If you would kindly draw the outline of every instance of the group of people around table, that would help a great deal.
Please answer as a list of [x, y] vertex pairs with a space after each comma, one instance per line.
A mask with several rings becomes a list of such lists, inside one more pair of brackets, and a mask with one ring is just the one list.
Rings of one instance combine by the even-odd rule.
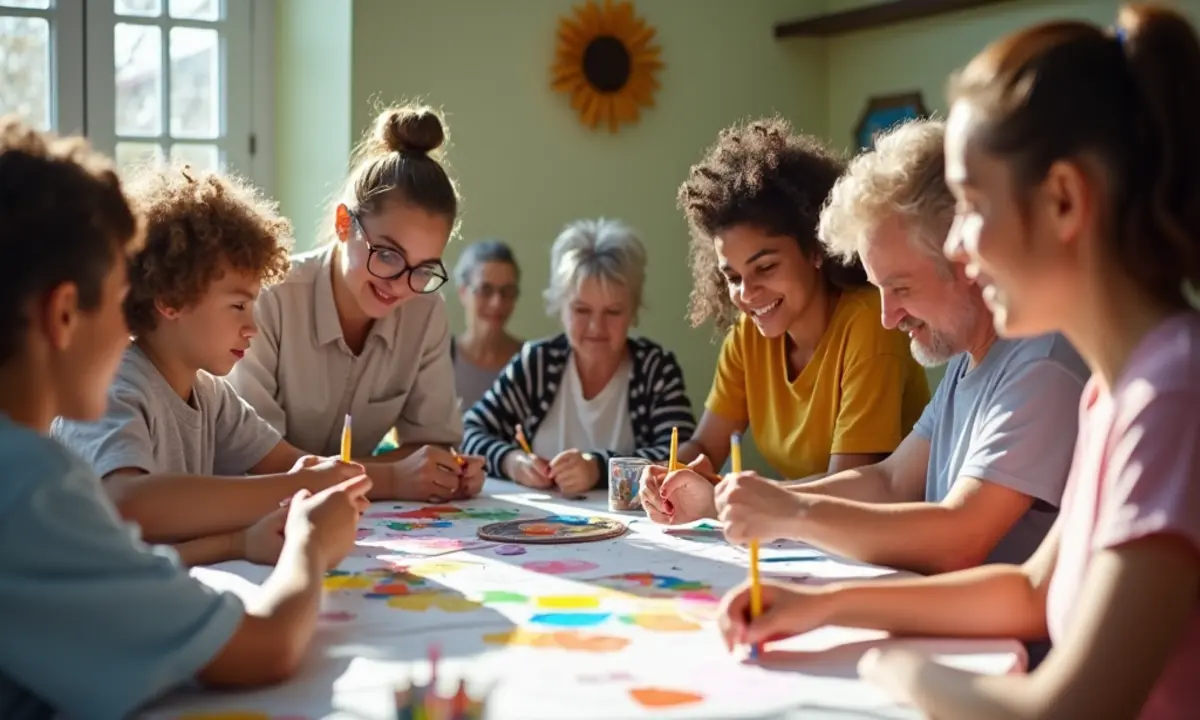
[[[1065, 20], [1019, 31], [988, 46], [951, 79], [948, 119], [909, 121], [849, 161], [777, 118], [728, 127], [681, 184], [677, 199], [691, 232], [691, 324], [712, 323], [723, 335], [711, 388], [697, 424], [675, 354], [633, 331], [642, 305], [648, 254], [633, 230], [617, 220], [577, 220], [554, 240], [544, 301], [563, 333], [524, 343], [505, 329], [522, 287], [517, 259], [503, 242], [479, 242], [461, 253], [452, 277], [468, 322], [454, 337], [439, 290], [452, 279], [442, 259], [458, 222], [459, 190], [438, 158], [446, 127], [431, 108], [406, 106], [382, 112], [361, 145], [327, 215], [327, 243], [293, 257], [290, 224], [244, 180], [184, 167], [148, 168], [125, 180], [80, 138], [57, 138], [11, 118], [0, 123], [0, 451], [0, 716], [122, 717], [181, 682], [240, 688], [282, 681], [299, 668], [315, 631], [323, 575], [350, 552], [359, 515], [371, 500], [444, 502], [477, 496], [488, 474], [573, 497], [605, 483], [611, 457], [646, 458], [639, 497], [650, 520], [667, 525], [718, 518], [730, 542], [792, 538], [845, 557], [926, 576], [817, 586], [764, 582], [762, 612], [751, 615], [748, 584], [724, 597], [719, 627], [729, 648], [778, 640], [827, 624], [876, 628], [903, 635], [1021, 638], [1030, 650], [1031, 673], [982, 678], [900, 648], [867, 653], [859, 672], [935, 718], [1134, 717], [1183, 720], [1200, 714], [1200, 320], [1187, 286], [1200, 280], [1200, 142], [1188, 123], [1200, 108], [1200, 46], [1193, 26], [1174, 10], [1127, 5], [1112, 30]], [[186, 567], [233, 559], [275, 566], [253, 601], [216, 591], [189, 577]], [[775, 475], [722, 473], [734, 436], [749, 432]], [[338, 459], [345, 416], [353, 417], [352, 462]], [[924, 367], [947, 365], [931, 398]], [[675, 430], [681, 468], [666, 468]]]

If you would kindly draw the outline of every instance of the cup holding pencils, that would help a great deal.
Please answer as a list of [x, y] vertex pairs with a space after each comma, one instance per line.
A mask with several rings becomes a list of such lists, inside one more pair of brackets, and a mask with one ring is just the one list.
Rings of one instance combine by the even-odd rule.
[[427, 683], [418, 683], [408, 680], [398, 684], [394, 691], [395, 715], [398, 720], [481, 720], [485, 717], [487, 696], [469, 693], [465, 678], [459, 678], [455, 692], [447, 694], [441, 692], [439, 677], [439, 650], [435, 644], [429, 650], [430, 675]]

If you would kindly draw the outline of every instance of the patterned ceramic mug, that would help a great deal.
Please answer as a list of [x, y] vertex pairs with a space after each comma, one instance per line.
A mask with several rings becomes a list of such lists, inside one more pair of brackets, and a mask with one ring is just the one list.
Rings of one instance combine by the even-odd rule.
[[651, 464], [649, 460], [636, 457], [616, 457], [609, 460], [609, 510], [614, 512], [635, 511], [642, 509], [639, 497], [639, 481], [643, 468]]

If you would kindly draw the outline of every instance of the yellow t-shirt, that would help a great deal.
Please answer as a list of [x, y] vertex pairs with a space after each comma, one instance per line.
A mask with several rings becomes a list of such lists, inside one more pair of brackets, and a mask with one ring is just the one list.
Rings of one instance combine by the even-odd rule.
[[791, 383], [788, 379], [785, 335], [771, 340], [762, 336], [749, 318], [743, 316], [723, 342], [714, 382], [706, 404], [708, 410], [730, 421], [748, 424], [760, 453], [786, 480], [826, 472], [831, 454], [891, 453], [916, 423], [930, 396], [924, 369], [911, 357], [906, 334], [882, 328], [880, 297], [874, 289], [858, 289], [841, 294], [832, 318], [811, 359]]

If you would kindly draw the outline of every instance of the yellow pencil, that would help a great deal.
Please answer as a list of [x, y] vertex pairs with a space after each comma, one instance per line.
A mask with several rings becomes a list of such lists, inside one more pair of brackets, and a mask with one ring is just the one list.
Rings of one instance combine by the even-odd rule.
[[[751, 618], [755, 619], [761, 615], [762, 609], [762, 592], [759, 568], [759, 543], [757, 539], [751, 539], [749, 546], [750, 555], [749, 562], [751, 586]], [[742, 469], [742, 460], [739, 434], [734, 434], [731, 438], [731, 461], [733, 474], [740, 473]], [[758, 645], [751, 645], [750, 652], [752, 658], [757, 658], [759, 653]]]
[[351, 462], [352, 433], [351, 424], [351, 418], [350, 414], [346, 414], [344, 421], [344, 425], [341, 440], [341, 450], [340, 457], [341, 461], [347, 463]]
[[515, 438], [523, 451], [530, 455], [534, 454], [525, 435], [522, 425], [518, 424], [517, 423], [515, 431]]
[[669, 473], [675, 471], [678, 467], [677, 454], [678, 456], [678, 431], [677, 427], [673, 427], [672, 430], [668, 468]]

